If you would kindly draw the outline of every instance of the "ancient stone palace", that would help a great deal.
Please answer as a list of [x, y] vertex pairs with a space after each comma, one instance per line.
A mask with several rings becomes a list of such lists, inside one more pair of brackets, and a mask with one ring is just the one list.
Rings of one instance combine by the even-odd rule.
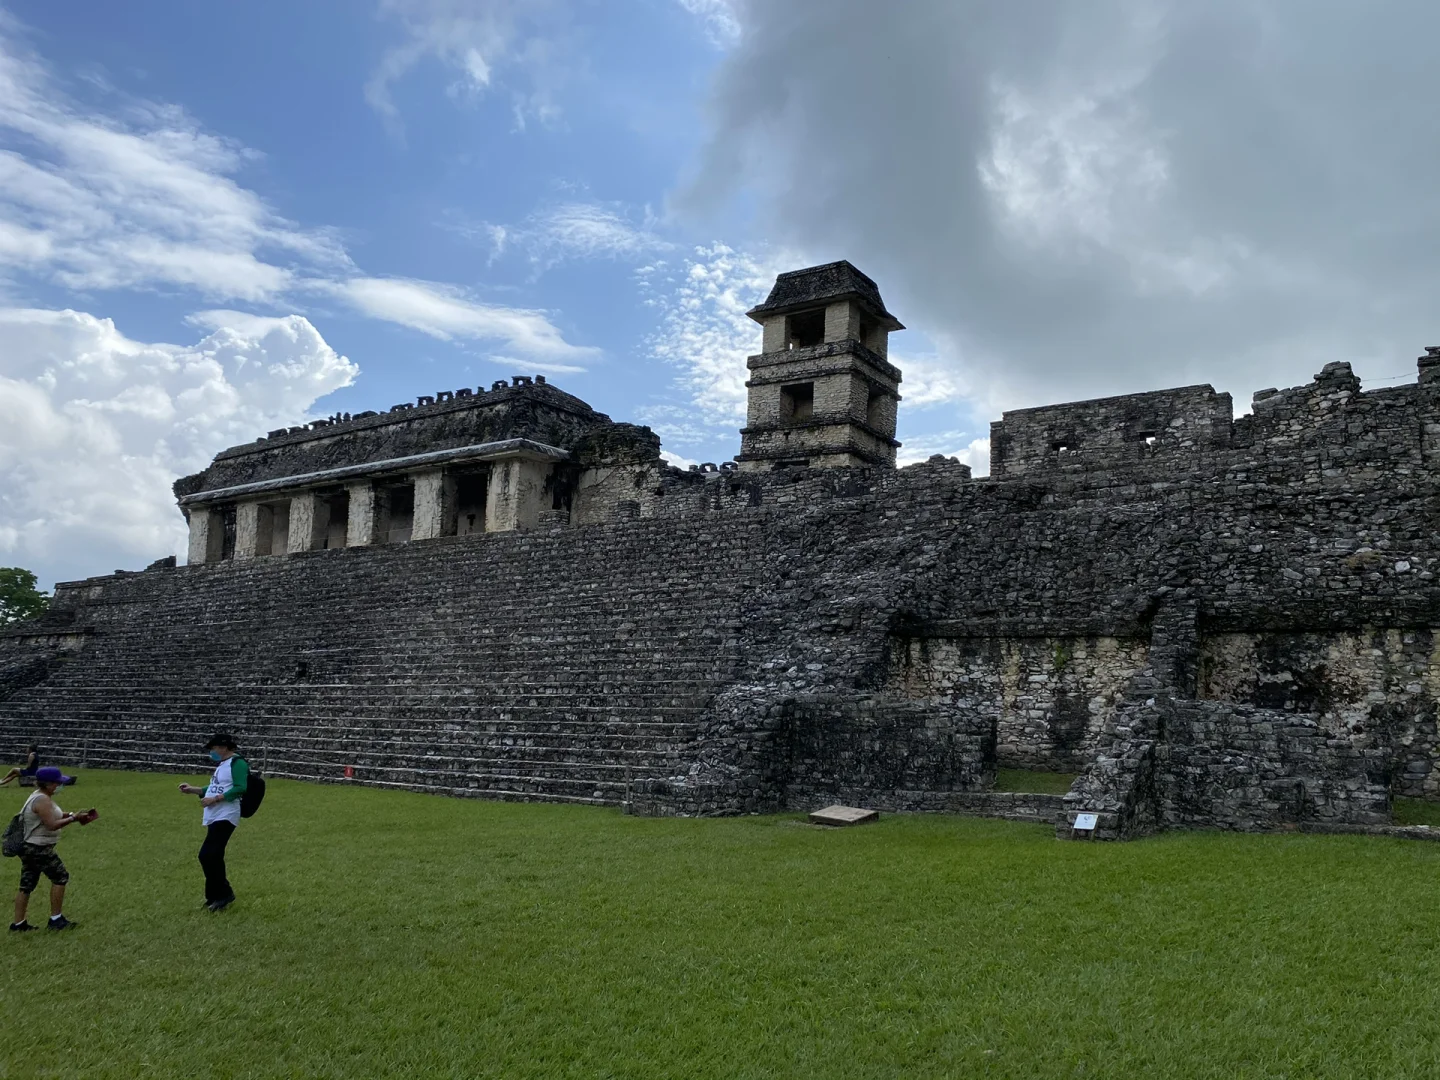
[[[992, 475], [979, 479], [954, 458], [895, 467], [902, 374], [888, 359], [888, 335], [902, 329], [870, 279], [844, 262], [784, 274], [755, 310], [762, 350], [749, 359], [749, 412], [734, 461], [684, 470], [666, 465], [650, 429], [614, 421], [537, 376], [430, 394], [381, 412], [335, 415], [230, 448], [174, 488], [190, 534], [188, 561], [59, 585], [49, 613], [0, 633], [0, 753], [39, 740], [54, 760], [149, 769], [190, 768], [198, 736], [222, 725], [238, 732], [253, 760], [272, 775], [488, 797], [596, 802], [659, 815], [814, 809], [832, 801], [884, 809], [984, 812], [1052, 820], [1065, 836], [1078, 813], [1096, 814], [1100, 837], [1127, 837], [1169, 827], [1269, 828], [1384, 824], [1394, 795], [1440, 797], [1436, 713], [1440, 690], [1440, 349], [1420, 357], [1417, 382], [1364, 393], [1347, 363], [1327, 364], [1309, 385], [1256, 393], [1250, 414], [1236, 418], [1230, 397], [1204, 385], [1007, 412], [992, 428]], [[1065, 799], [994, 793], [996, 769], [1017, 767], [1079, 774]]]

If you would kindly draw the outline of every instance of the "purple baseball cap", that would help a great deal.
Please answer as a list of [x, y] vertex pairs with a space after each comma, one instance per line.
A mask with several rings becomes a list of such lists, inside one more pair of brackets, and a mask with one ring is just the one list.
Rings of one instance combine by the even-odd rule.
[[64, 776], [59, 768], [52, 766], [43, 766], [36, 771], [35, 778], [36, 782], [41, 784], [50, 783], [59, 784], [63, 782]]

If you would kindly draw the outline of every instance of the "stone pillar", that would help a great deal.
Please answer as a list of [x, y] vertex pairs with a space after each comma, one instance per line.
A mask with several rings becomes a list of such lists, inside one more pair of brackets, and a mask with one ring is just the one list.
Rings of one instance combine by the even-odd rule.
[[368, 546], [377, 542], [376, 502], [374, 486], [370, 480], [360, 480], [347, 485], [349, 500], [346, 547]]
[[237, 506], [235, 556], [237, 560], [271, 554], [273, 527], [273, 513], [271, 507], [255, 502], [242, 502]]
[[374, 544], [386, 544], [390, 543], [391, 517], [391, 489], [387, 486], [374, 488], [372, 495]]
[[765, 319], [763, 324], [762, 351], [766, 353], [784, 351], [788, 348], [787, 317], [783, 315], [775, 315]]
[[303, 492], [290, 500], [289, 529], [287, 548], [289, 554], [322, 548], [328, 530], [329, 520], [329, 502], [313, 492]]
[[1417, 362], [1418, 374], [1418, 383], [1423, 386], [1440, 384], [1440, 346], [1425, 346], [1426, 355], [1419, 357]]
[[487, 532], [506, 531], [536, 527], [541, 511], [549, 508], [545, 490], [545, 484], [553, 463], [517, 458], [494, 461], [490, 477], [486, 506], [485, 528]]
[[851, 340], [860, 341], [862, 337], [861, 328], [861, 312], [858, 304], [848, 299], [831, 303], [825, 308], [825, 322], [824, 341], [835, 342]]
[[189, 510], [189, 541], [187, 559], [189, 565], [220, 561], [223, 549], [223, 518], [219, 512], [205, 507], [197, 507]]
[[455, 481], [440, 468], [414, 474], [414, 520], [411, 539], [416, 540], [435, 538], [453, 532]]

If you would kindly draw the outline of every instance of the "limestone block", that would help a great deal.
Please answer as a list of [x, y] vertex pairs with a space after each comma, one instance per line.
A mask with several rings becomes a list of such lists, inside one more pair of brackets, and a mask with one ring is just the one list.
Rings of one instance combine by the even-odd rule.
[[531, 528], [537, 524], [540, 511], [550, 508], [544, 485], [552, 467], [551, 463], [516, 457], [496, 461], [491, 471], [486, 507], [486, 532], [497, 532]]
[[783, 315], [775, 315], [766, 319], [763, 324], [762, 351], [766, 353], [784, 351], [787, 347], [787, 317]]
[[206, 508], [194, 508], [189, 513], [189, 541], [187, 555], [187, 564], [196, 564], [220, 561], [223, 548], [223, 520], [219, 512]]
[[611, 520], [616, 502], [636, 499], [637, 494], [653, 492], [657, 479], [657, 469], [648, 465], [623, 465], [612, 467], [598, 467], [584, 470], [579, 476], [573, 495], [569, 523], [579, 525]]
[[845, 826], [865, 823], [878, 820], [879, 814], [877, 810], [851, 807], [840, 805], [832, 805], [811, 813], [808, 818], [812, 823], [833, 826]]
[[294, 553], [319, 549], [323, 544], [329, 527], [329, 502], [312, 492], [306, 492], [292, 498], [290, 502], [288, 543], [287, 552]]
[[360, 480], [347, 485], [349, 501], [346, 542], [347, 547], [368, 546], [376, 542], [376, 504], [374, 486], [370, 480]]
[[440, 468], [414, 474], [414, 519], [411, 540], [420, 540], [438, 537], [453, 531], [455, 481]]
[[748, 395], [747, 410], [747, 426], [772, 425], [780, 422], [781, 410], [782, 389], [779, 383], [752, 387]]
[[814, 380], [813, 416], [817, 419], [827, 418], [849, 418], [852, 414], [852, 388], [862, 382], [847, 373], [827, 376]]
[[858, 304], [851, 300], [843, 300], [827, 305], [825, 313], [825, 324], [824, 341], [833, 342], [861, 339], [861, 312]]
[[273, 513], [270, 506], [256, 502], [243, 502], [237, 505], [236, 522], [235, 559], [242, 560], [270, 554], [273, 523]]

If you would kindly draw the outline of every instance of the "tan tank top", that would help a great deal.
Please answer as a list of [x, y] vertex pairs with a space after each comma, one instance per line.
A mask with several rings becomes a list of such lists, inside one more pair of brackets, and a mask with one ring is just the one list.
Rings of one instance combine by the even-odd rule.
[[[30, 796], [22, 809], [22, 823], [24, 843], [41, 846], [54, 846], [60, 837], [58, 831], [47, 828], [32, 804], [45, 794], [41, 791], [35, 791]], [[63, 814], [61, 808], [55, 803], [56, 814]]]

